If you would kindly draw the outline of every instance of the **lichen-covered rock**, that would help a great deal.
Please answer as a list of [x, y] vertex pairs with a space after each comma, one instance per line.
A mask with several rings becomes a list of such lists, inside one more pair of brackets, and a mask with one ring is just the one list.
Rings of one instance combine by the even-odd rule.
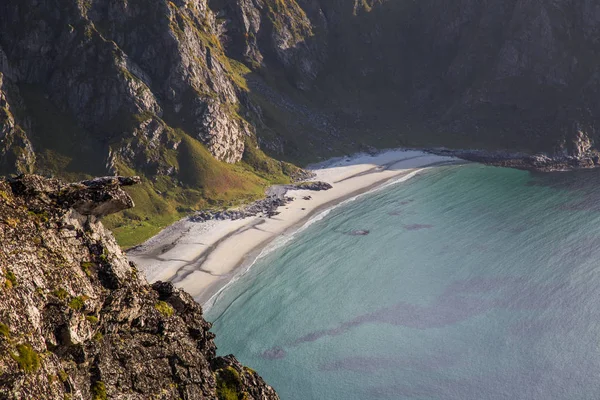
[[210, 324], [203, 319], [201, 307], [186, 293], [167, 283], [156, 283], [150, 286], [123, 254], [111, 235], [99, 221], [97, 217], [132, 205], [132, 201], [120, 187], [137, 183], [137, 178], [110, 177], [70, 184], [37, 176], [28, 175], [0, 181], [0, 399], [95, 399], [110, 398], [133, 399], [218, 399], [225, 366], [232, 366], [239, 377], [234, 388], [242, 399], [278, 399], [273, 389], [254, 373], [244, 368], [234, 359], [216, 357]]

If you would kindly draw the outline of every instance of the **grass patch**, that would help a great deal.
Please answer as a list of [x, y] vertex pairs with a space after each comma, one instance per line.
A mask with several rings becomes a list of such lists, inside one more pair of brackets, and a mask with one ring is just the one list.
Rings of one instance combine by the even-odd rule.
[[242, 400], [246, 398], [246, 394], [242, 390], [242, 383], [238, 373], [233, 367], [226, 367], [226, 368], [218, 370], [216, 374], [217, 386], [217, 396], [219, 400]]
[[94, 265], [94, 263], [92, 262], [81, 262], [80, 265], [86, 276], [91, 277], [92, 275], [92, 269]]
[[99, 322], [98, 317], [97, 317], [93, 315], [88, 315], [85, 317], [87, 321], [93, 324], [97, 324]]
[[107, 400], [106, 386], [105, 385], [102, 381], [98, 381], [93, 384], [91, 388], [92, 396], [92, 400]]
[[66, 382], [69, 378], [68, 374], [63, 370], [61, 370], [58, 372], [58, 376], [61, 382]]
[[16, 277], [14, 273], [9, 269], [7, 269], [6, 272], [6, 276], [5, 287], [9, 289], [17, 286], [18, 282]]
[[9, 338], [10, 340], [10, 329], [6, 324], [0, 323], [0, 336], [1, 336], [8, 340]]
[[82, 309], [85, 305], [85, 300], [87, 300], [87, 296], [79, 296], [72, 298], [68, 305], [71, 309], [78, 311]]
[[[221, 209], [251, 202], [264, 196], [265, 188], [271, 184], [289, 182], [289, 178], [283, 173], [285, 165], [273, 160], [269, 161], [268, 157], [254, 147], [248, 152], [248, 156], [240, 163], [232, 165], [216, 160], [202, 143], [186, 134], [180, 128], [172, 132], [181, 142], [177, 152], [177, 158], [174, 162], [179, 166], [179, 172], [176, 178], [162, 176], [153, 181], [143, 178], [141, 184], [125, 188], [135, 203], [135, 208], [103, 218], [103, 222], [114, 234], [120, 245], [125, 248], [137, 245], [158, 233], [167, 226], [196, 210], [207, 209]], [[123, 175], [141, 175], [124, 164], [118, 164], [119, 173]]]
[[182, 141], [179, 154], [180, 178], [187, 186], [202, 190], [204, 197], [213, 202], [222, 203], [227, 203], [240, 198], [255, 198], [263, 194], [264, 184], [259, 178], [242, 167], [221, 162], [215, 159], [207, 149], [198, 141], [180, 131]]
[[135, 208], [119, 213], [108, 216], [103, 219], [104, 224], [112, 231], [119, 244], [124, 248], [128, 248], [142, 242], [158, 233], [160, 230], [181, 218], [183, 215], [177, 211], [174, 199], [170, 201], [157, 194], [151, 183], [144, 179], [141, 184], [133, 187], [129, 187], [125, 189], [131, 196], [135, 204]]
[[56, 290], [55, 290], [51, 293], [55, 296], [61, 300], [66, 300], [69, 296], [69, 294], [65, 289], [61, 288]]
[[162, 315], [166, 317], [170, 317], [174, 314], [174, 310], [172, 306], [166, 302], [162, 301], [158, 301], [155, 305], [155, 307]]
[[13, 359], [17, 362], [20, 368], [25, 372], [30, 373], [34, 372], [38, 370], [40, 366], [40, 358], [36, 351], [28, 344], [19, 344], [17, 347], [17, 353], [12, 355]]

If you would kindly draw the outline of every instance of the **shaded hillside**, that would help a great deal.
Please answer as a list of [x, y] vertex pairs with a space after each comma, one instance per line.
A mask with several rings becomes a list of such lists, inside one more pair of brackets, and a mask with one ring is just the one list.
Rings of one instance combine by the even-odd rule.
[[[580, 155], [593, 149], [598, 136], [599, 47], [600, 7], [590, 0], [531, 1], [519, 0], [488, 1], [330, 0], [185, 0], [148, 2], [144, 0], [7, 0], [0, 5], [0, 168], [3, 173], [32, 172], [78, 178], [117, 173], [141, 175], [144, 183], [132, 192], [141, 208], [108, 220], [120, 239], [135, 243], [192, 209], [227, 206], [260, 196], [265, 185], [288, 180], [295, 168], [275, 160], [305, 163], [374, 146], [435, 146], [516, 150]], [[221, 182], [202, 180], [216, 171], [228, 177]]]

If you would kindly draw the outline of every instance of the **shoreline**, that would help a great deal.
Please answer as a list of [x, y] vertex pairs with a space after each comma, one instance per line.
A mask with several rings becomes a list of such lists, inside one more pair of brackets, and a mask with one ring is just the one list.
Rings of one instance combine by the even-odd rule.
[[[438, 165], [434, 164], [407, 171], [404, 175], [392, 178], [384, 182], [377, 182], [370, 186], [319, 206], [315, 208], [312, 212], [300, 221], [290, 226], [278, 236], [259, 244], [253, 249], [245, 255], [243, 260], [231, 271], [231, 275], [223, 285], [216, 282], [212, 285], [207, 287], [203, 293], [195, 299], [206, 308], [210, 308], [219, 294], [238, 278], [244, 275], [258, 260], [272, 251], [286, 244], [289, 240], [293, 240], [294, 236], [302, 231], [306, 227], [310, 226], [309, 222], [317, 217], [338, 207], [350, 201], [384, 188], [390, 185], [404, 182], [406, 177], [410, 178], [429, 168]], [[288, 238], [281, 245], [277, 245], [270, 249], [269, 246], [278, 239], [283, 237]], [[266, 254], [262, 254], [265, 250], [269, 250]], [[442, 165], [451, 165], [449, 162]]]
[[464, 162], [458, 158], [431, 154], [426, 151], [395, 149], [372, 155], [361, 153], [348, 157], [336, 158], [312, 166], [315, 180], [332, 184], [332, 189], [319, 191], [288, 189], [284, 196], [295, 199], [277, 208], [277, 214], [271, 216], [259, 215], [241, 219], [211, 220], [199, 222], [187, 217], [171, 225], [152, 238], [128, 252], [129, 259], [135, 262], [151, 283], [158, 280], [169, 281], [189, 292], [200, 304], [210, 306], [214, 297], [248, 270], [270, 245], [280, 239], [289, 240], [313, 219], [347, 201], [386, 186], [406, 180], [426, 169], [436, 166]]
[[564, 172], [598, 168], [600, 165], [600, 154], [591, 151], [579, 152], [573, 155], [563, 154], [548, 155], [544, 153], [539, 153], [533, 154], [522, 152], [515, 152], [499, 150], [456, 149], [440, 148], [426, 148], [422, 151], [432, 154], [443, 156], [452, 156], [465, 160], [492, 166], [540, 172]]

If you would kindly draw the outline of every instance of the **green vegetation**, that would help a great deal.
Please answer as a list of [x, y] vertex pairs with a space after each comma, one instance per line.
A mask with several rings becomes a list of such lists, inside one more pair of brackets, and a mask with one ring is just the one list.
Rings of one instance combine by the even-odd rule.
[[93, 340], [97, 342], [101, 342], [103, 339], [103, 334], [100, 332], [96, 332], [93, 336]]
[[28, 344], [18, 344], [17, 347], [17, 354], [12, 354], [12, 358], [17, 362], [19, 366], [24, 372], [29, 373], [35, 372], [39, 369], [40, 365], [40, 358], [36, 351]]
[[61, 382], [66, 382], [69, 378], [68, 374], [63, 370], [61, 370], [58, 372], [58, 376]]
[[241, 89], [247, 92], [249, 91], [249, 89], [245, 76], [251, 73], [251, 70], [247, 66], [240, 62], [229, 58], [225, 58], [226, 62], [226, 66], [228, 66], [227, 70], [230, 71], [229, 76], [236, 86]]
[[181, 149], [179, 153], [180, 177], [183, 182], [190, 187], [201, 189], [204, 196], [210, 203], [224, 205], [232, 205], [234, 199], [250, 201], [263, 195], [264, 183], [257, 177], [247, 171], [241, 166], [228, 164], [217, 161], [201, 143], [180, 131], [182, 138]]
[[162, 315], [166, 317], [170, 317], [174, 314], [174, 310], [172, 306], [166, 302], [162, 301], [158, 301], [155, 305], [155, 307]]
[[9, 269], [7, 269], [5, 274], [6, 276], [5, 287], [9, 289], [14, 287], [18, 285], [17, 279], [14, 273]]
[[[113, 231], [117, 240], [121, 246], [127, 248], [140, 243], [159, 232], [160, 230], [181, 218], [183, 214], [177, 211], [178, 198], [177, 194], [177, 186], [169, 181], [164, 189], [168, 190], [164, 195], [158, 194], [154, 184], [145, 178], [142, 178], [142, 182], [138, 185], [124, 189], [131, 195], [135, 205], [133, 209], [107, 216], [103, 220], [104, 224]], [[126, 166], [121, 164], [118, 169], [121, 174], [130, 176], [139, 174]]]
[[[270, 159], [250, 142], [241, 162], [233, 165], [218, 161], [210, 153], [203, 144], [188, 135], [182, 129], [175, 129], [172, 134], [181, 142], [177, 151], [169, 162], [178, 168], [177, 179], [164, 176], [151, 181], [143, 177], [141, 184], [124, 189], [131, 195], [135, 204], [135, 208], [103, 218], [105, 225], [112, 230], [120, 245], [125, 248], [133, 246], [156, 234], [162, 229], [195, 210], [208, 209], [221, 209], [251, 202], [264, 196], [264, 190], [272, 184], [289, 182], [289, 177], [284, 174], [294, 172], [295, 167]], [[118, 164], [119, 173], [125, 175], [143, 175], [123, 164]]]
[[10, 199], [8, 195], [5, 191], [1, 190], [0, 191], [0, 198], [1, 198], [7, 202], [10, 202]]
[[49, 218], [48, 214], [46, 210], [42, 211], [33, 211], [29, 210], [28, 214], [39, 222], [44, 223], [48, 222]]
[[10, 339], [10, 329], [6, 324], [0, 323], [0, 336], [5, 338], [6, 339]]
[[99, 318], [93, 315], [87, 315], [86, 318], [87, 321], [93, 324], [97, 324], [99, 320], [97, 319]]
[[87, 300], [87, 296], [79, 296], [72, 298], [68, 305], [71, 309], [78, 311], [82, 309], [85, 305], [85, 301]]
[[65, 289], [61, 288], [56, 290], [55, 290], [51, 293], [55, 296], [61, 300], [64, 300], [68, 298], [69, 294]]
[[91, 386], [92, 398], [94, 400], [107, 400], [106, 386], [105, 385], [102, 381], [97, 381]]
[[85, 274], [89, 277], [93, 276], [92, 275], [92, 269], [94, 265], [94, 263], [90, 262], [81, 262], [80, 265]]
[[219, 400], [243, 400], [247, 398], [247, 394], [242, 389], [242, 381], [237, 371], [231, 367], [227, 367], [223, 369], [219, 369], [216, 373], [217, 387], [217, 395]]

